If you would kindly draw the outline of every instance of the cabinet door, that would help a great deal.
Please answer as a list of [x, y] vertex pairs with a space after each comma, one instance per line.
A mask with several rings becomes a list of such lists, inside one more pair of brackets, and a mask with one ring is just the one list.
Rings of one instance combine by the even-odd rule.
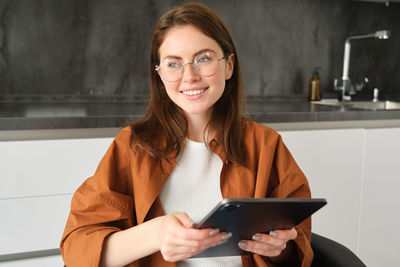
[[312, 197], [319, 198], [326, 198], [328, 203], [325, 207], [313, 215], [313, 232], [320, 234], [337, 241], [343, 244], [356, 253], [357, 248], [361, 182], [362, 178], [363, 152], [365, 129], [339, 129], [337, 130], [320, 130], [292, 131], [280, 132], [288, 148], [307, 177], [311, 188]]
[[0, 262], [0, 267], [62, 267], [64, 264], [61, 256], [53, 256], [49, 257], [45, 257], [30, 259], [21, 260], [6, 262]]
[[75, 139], [20, 141], [0, 141], [0, 199], [19, 197], [25, 197], [73, 193], [80, 184], [87, 178], [93, 175], [98, 164], [111, 143], [112, 138], [95, 138], [91, 139]]
[[400, 200], [399, 196], [400, 188], [400, 128], [389, 128], [387, 129], [370, 129], [366, 131], [366, 147], [364, 175], [364, 181], [362, 189], [362, 198], [360, 228], [360, 243], [359, 250], [360, 256], [364, 259], [367, 266], [400, 266], [400, 259], [398, 256], [400, 249], [400, 236], [399, 232], [400, 220]]
[[1, 234], [0, 235], [0, 255], [45, 250], [58, 248], [67, 219], [70, 205], [71, 195], [60, 195], [58, 196], [48, 196], [29, 198], [4, 199], [0, 201], [1, 218], [0, 223]]
[[23, 141], [0, 141], [0, 206], [1, 214], [0, 227], [1, 231], [0, 238], [0, 255], [37, 251], [58, 248], [67, 218], [72, 194], [85, 179], [93, 175], [101, 159], [112, 141], [112, 138], [94, 138], [92, 139], [70, 139]]

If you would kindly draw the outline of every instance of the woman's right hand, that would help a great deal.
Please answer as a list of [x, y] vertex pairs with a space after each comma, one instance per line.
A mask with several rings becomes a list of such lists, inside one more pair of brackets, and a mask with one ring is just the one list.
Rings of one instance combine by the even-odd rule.
[[194, 229], [195, 225], [186, 213], [175, 212], [166, 215], [160, 218], [158, 232], [158, 236], [159, 248], [164, 260], [171, 262], [175, 262], [198, 254], [210, 247], [216, 246], [224, 243], [231, 237], [231, 233], [219, 233], [219, 229]]

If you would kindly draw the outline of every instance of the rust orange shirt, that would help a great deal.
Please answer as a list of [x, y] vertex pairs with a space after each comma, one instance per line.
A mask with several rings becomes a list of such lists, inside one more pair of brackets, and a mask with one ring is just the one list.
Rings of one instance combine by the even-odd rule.
[[[104, 239], [113, 232], [120, 231], [140, 224], [155, 217], [165, 215], [158, 196], [162, 188], [175, 166], [175, 157], [163, 160], [154, 159], [146, 152], [141, 150], [134, 152], [130, 149], [129, 140], [132, 130], [126, 126], [115, 138], [99, 165], [94, 175], [86, 180], [75, 193], [72, 199], [70, 212], [60, 245], [63, 258], [68, 267], [85, 266], [99, 266]], [[308, 181], [284, 144], [280, 135], [272, 129], [252, 121], [246, 121], [244, 141], [246, 146], [245, 164], [241, 165], [228, 161], [222, 147], [215, 138], [209, 142], [209, 148], [222, 159], [223, 165], [220, 177], [220, 185], [223, 198], [307, 198], [311, 197]], [[310, 244], [311, 226], [311, 217], [296, 227], [299, 236], [295, 239], [298, 254], [302, 267], [311, 266], [313, 254]], [[130, 264], [129, 266], [176, 266], [176, 264], [164, 261], [160, 251]], [[243, 267], [262, 266], [273, 266], [257, 254], [242, 257]]]

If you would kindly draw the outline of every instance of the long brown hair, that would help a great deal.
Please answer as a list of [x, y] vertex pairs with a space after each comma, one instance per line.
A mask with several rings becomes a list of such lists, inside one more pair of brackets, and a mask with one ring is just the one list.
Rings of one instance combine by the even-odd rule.
[[[239, 163], [244, 162], [244, 149], [243, 136], [244, 120], [242, 114], [243, 106], [244, 88], [237, 53], [231, 37], [224, 23], [215, 11], [202, 4], [194, 2], [171, 9], [160, 18], [153, 32], [151, 47], [150, 64], [150, 102], [144, 118], [138, 122], [131, 125], [132, 132], [130, 144], [136, 148], [147, 150], [154, 158], [166, 158], [170, 152], [176, 151], [177, 155], [181, 151], [188, 133], [188, 124], [182, 109], [175, 104], [168, 96], [164, 86], [154, 67], [160, 63], [159, 49], [168, 30], [176, 26], [190, 25], [196, 27], [206, 35], [216, 41], [222, 49], [224, 56], [234, 55], [234, 69], [231, 79], [227, 80], [223, 94], [219, 100], [214, 104], [211, 118], [205, 130], [208, 134], [207, 128], [218, 131], [218, 140], [221, 144], [229, 160]], [[207, 140], [210, 136], [205, 135]]]

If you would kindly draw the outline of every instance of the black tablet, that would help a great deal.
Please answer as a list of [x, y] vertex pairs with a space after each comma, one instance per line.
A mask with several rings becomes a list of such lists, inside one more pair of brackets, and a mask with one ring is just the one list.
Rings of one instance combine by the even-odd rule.
[[202, 220], [197, 225], [197, 229], [212, 228], [218, 228], [222, 232], [231, 232], [232, 236], [229, 241], [221, 245], [210, 248], [197, 255], [192, 258], [206, 257], [229, 256], [246, 255], [250, 253], [240, 249], [237, 244], [241, 240], [250, 240], [255, 233], [268, 233], [272, 230], [284, 230], [293, 228], [328, 203], [325, 199], [273, 198], [262, 198], [260, 199], [224, 199]]

